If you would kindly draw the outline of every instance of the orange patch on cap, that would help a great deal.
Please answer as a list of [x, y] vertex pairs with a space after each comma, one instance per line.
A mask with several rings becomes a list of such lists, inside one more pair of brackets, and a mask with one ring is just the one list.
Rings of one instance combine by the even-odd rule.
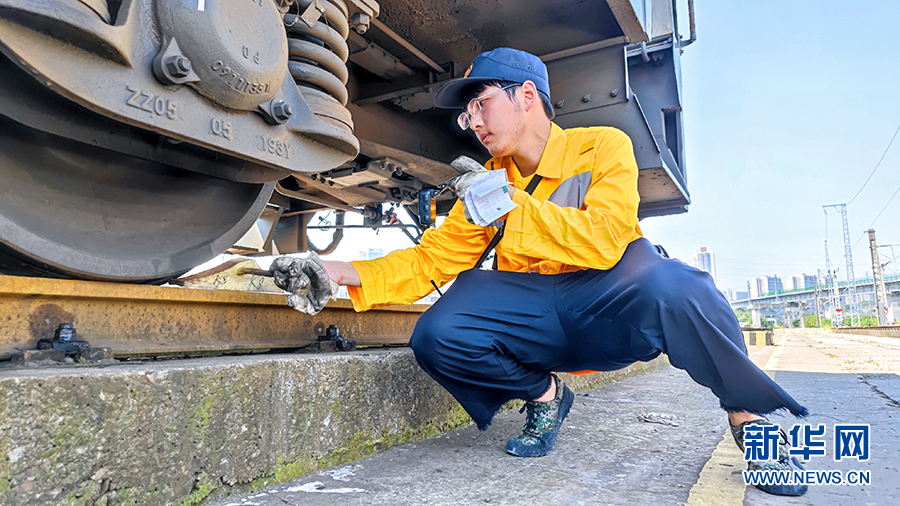
[[463, 78], [467, 78], [472, 70], [473, 66], [471, 63], [470, 65], [465, 72]]

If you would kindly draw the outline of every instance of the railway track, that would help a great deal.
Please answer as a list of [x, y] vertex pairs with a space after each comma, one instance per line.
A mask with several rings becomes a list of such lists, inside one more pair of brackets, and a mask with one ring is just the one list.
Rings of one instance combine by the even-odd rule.
[[286, 306], [283, 294], [183, 288], [11, 276], [0, 277], [0, 360], [8, 361], [22, 355], [24, 350], [36, 350], [39, 341], [53, 339], [61, 324], [72, 324], [78, 340], [87, 341], [92, 348], [108, 348], [115, 358], [150, 356], [169, 356], [298, 349], [314, 344], [334, 325], [343, 337], [365, 346], [406, 344], [419, 315], [430, 306], [424, 305], [393, 306], [356, 314], [349, 300], [338, 299], [314, 316], [305, 315]]

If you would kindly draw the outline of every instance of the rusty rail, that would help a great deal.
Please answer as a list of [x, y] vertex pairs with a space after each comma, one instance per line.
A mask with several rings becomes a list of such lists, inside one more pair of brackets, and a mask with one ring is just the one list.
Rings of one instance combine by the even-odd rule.
[[310, 317], [286, 306], [284, 295], [276, 294], [119, 284], [114, 283], [5, 276], [0, 276], [0, 360], [8, 359], [21, 349], [34, 349], [38, 340], [52, 338], [60, 323], [73, 323], [79, 339], [88, 340], [93, 347], [110, 347], [116, 357], [155, 355], [177, 355], [298, 348], [314, 343], [330, 324], [338, 326], [342, 335], [362, 345], [406, 344], [419, 316], [429, 305], [392, 306], [357, 314], [348, 300], [333, 301], [319, 314]]

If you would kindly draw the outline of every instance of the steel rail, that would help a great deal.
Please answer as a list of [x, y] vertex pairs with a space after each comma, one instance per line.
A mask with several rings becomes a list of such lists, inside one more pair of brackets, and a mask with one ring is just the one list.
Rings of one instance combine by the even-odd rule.
[[39, 339], [51, 339], [60, 323], [71, 323], [76, 329], [77, 339], [88, 341], [93, 348], [110, 347], [115, 357], [208, 354], [304, 348], [316, 341], [329, 325], [336, 325], [345, 338], [357, 341], [357, 345], [387, 345], [407, 343], [419, 315], [430, 306], [424, 305], [391, 306], [361, 313], [355, 312], [347, 299], [332, 300], [318, 315], [310, 316], [287, 307], [283, 294], [231, 291], [8, 276], [0, 276], [0, 360], [7, 360], [23, 349], [35, 349]]

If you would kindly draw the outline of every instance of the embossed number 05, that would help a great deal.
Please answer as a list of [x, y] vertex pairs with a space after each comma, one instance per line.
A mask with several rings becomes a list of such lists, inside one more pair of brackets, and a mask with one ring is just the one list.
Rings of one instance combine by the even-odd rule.
[[214, 135], [220, 136], [229, 140], [232, 140], [233, 136], [233, 131], [231, 122], [228, 122], [219, 118], [213, 118], [211, 121], [211, 130]]

